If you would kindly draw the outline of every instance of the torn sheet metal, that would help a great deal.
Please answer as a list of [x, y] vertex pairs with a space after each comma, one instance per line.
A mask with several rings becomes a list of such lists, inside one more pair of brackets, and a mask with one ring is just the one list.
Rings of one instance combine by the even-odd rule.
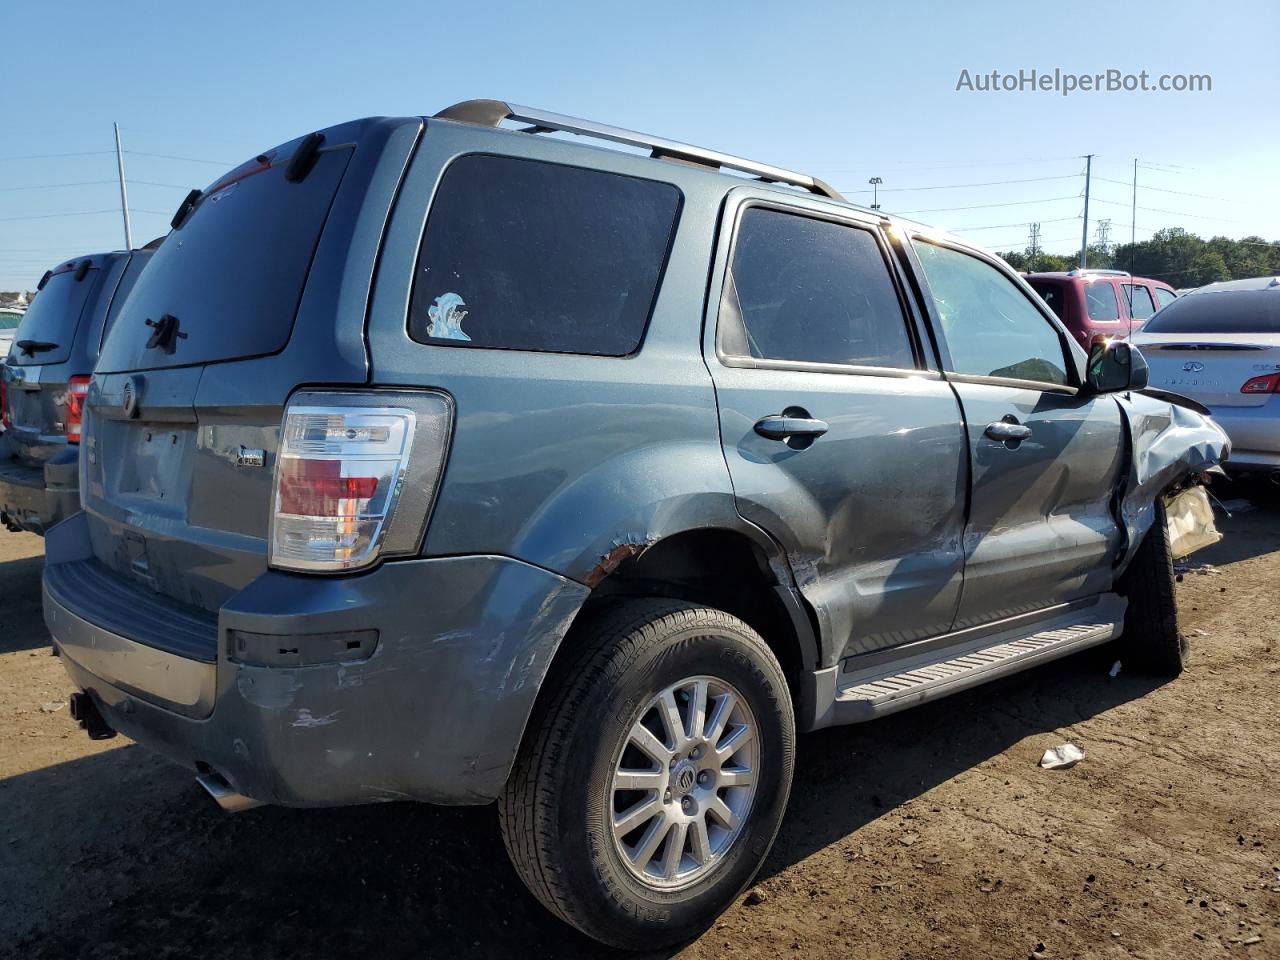
[[1205, 489], [1199, 485], [1185, 490], [1166, 500], [1166, 511], [1171, 553], [1174, 560], [1181, 559], [1202, 548], [1213, 544], [1222, 539], [1222, 535], [1216, 528], [1212, 509]]
[[1128, 547], [1120, 565], [1122, 570], [1132, 558], [1152, 522], [1155, 499], [1187, 478], [1210, 471], [1229, 458], [1230, 442], [1225, 433], [1213, 420], [1183, 406], [1135, 393], [1117, 399], [1128, 426], [1132, 455], [1120, 510], [1128, 538]]

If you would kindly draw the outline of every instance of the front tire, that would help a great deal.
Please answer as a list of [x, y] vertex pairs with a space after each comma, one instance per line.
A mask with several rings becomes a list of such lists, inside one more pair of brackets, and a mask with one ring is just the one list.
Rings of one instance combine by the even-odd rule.
[[1174, 573], [1168, 534], [1166, 512], [1162, 498], [1156, 499], [1152, 524], [1118, 586], [1119, 592], [1128, 599], [1123, 636], [1120, 640], [1121, 661], [1140, 672], [1169, 677], [1177, 677], [1184, 668], [1188, 654], [1188, 642], [1179, 629], [1174, 583]]
[[788, 687], [777, 660], [757, 632], [725, 612], [672, 600], [625, 601], [591, 623], [576, 656], [549, 682], [558, 683], [537, 710], [498, 807], [504, 841], [520, 878], [547, 908], [589, 936], [617, 948], [649, 951], [682, 942], [704, 930], [748, 885], [772, 845], [785, 810], [794, 764], [794, 721]]

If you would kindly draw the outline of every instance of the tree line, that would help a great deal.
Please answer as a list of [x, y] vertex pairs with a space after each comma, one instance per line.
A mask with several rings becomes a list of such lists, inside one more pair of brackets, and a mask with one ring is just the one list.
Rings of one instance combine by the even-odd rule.
[[[1257, 236], [1248, 236], [1238, 240], [1222, 236], [1205, 239], [1182, 228], [1174, 227], [1159, 230], [1149, 239], [1135, 243], [1116, 244], [1106, 248], [1090, 244], [1087, 261], [1089, 267], [1125, 270], [1134, 275], [1160, 280], [1178, 289], [1199, 287], [1212, 282], [1263, 276], [1280, 276], [1280, 242], [1266, 240]], [[1002, 252], [998, 254], [1017, 270], [1029, 272], [1068, 271], [1078, 266], [1078, 254], [1067, 255], [1036, 253], [1028, 250]]]

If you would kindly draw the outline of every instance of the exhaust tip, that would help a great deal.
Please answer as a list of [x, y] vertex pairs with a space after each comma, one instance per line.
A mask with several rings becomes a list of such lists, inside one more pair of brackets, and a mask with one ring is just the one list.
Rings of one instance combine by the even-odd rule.
[[264, 805], [262, 801], [256, 800], [243, 795], [235, 791], [225, 778], [216, 773], [210, 772], [200, 774], [196, 777], [197, 781], [224, 811], [231, 813], [240, 812]]
[[1268, 474], [1270, 482], [1274, 485], [1280, 486], [1280, 470], [1273, 470]]

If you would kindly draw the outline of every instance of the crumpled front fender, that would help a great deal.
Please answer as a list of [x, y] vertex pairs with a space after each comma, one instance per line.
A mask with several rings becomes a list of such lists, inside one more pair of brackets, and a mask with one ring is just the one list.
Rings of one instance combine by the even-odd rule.
[[1181, 405], [1135, 393], [1116, 397], [1126, 423], [1130, 450], [1129, 468], [1120, 505], [1120, 515], [1127, 534], [1127, 546], [1118, 564], [1117, 573], [1122, 572], [1131, 560], [1152, 522], [1156, 498], [1189, 477], [1207, 472], [1229, 458], [1230, 442], [1224, 431], [1210, 418]]

